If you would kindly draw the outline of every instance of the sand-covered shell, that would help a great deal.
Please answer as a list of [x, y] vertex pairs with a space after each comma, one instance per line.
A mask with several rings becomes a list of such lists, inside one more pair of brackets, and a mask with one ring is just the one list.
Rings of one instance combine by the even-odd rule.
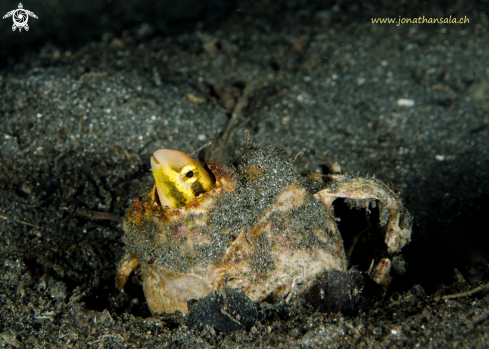
[[288, 301], [302, 296], [325, 271], [347, 271], [348, 263], [342, 238], [336, 224], [332, 203], [337, 197], [346, 198], [357, 207], [368, 207], [371, 203], [379, 206], [381, 225], [387, 226], [386, 241], [388, 252], [396, 252], [411, 239], [411, 218], [394, 192], [379, 180], [339, 174], [323, 175], [317, 173], [301, 176], [292, 161], [285, 159], [278, 150], [268, 147], [261, 149], [247, 149], [231, 166], [209, 161], [206, 165], [215, 178], [214, 188], [202, 194], [182, 208], [161, 207], [155, 185], [146, 194], [132, 201], [124, 223], [126, 254], [118, 267], [117, 284], [122, 290], [130, 272], [139, 265], [146, 299], [152, 313], [188, 312], [187, 301], [201, 299], [213, 291], [226, 287], [242, 291], [252, 301]]

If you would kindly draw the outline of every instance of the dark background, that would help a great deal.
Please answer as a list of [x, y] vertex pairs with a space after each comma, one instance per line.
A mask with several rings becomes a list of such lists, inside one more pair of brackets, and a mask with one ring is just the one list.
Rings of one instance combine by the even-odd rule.
[[[2, 260], [0, 286], [0, 343], [5, 346], [85, 346], [89, 344], [167, 347], [252, 346], [329, 346], [452, 345], [465, 341], [473, 346], [487, 345], [489, 260], [488, 207], [489, 59], [487, 1], [392, 2], [374, 1], [186, 1], [172, 2], [121, 1], [117, 2], [38, 1], [24, 2], [24, 8], [34, 12], [40, 19], [29, 18], [30, 31], [11, 31], [12, 18], [2, 19], [0, 55], [0, 255]], [[286, 319], [273, 318], [257, 324], [254, 330], [228, 334], [188, 329], [162, 317], [150, 317], [137, 276], [132, 278], [123, 296], [114, 287], [115, 267], [123, 252], [121, 219], [130, 201], [151, 182], [149, 159], [155, 149], [166, 147], [191, 152], [213, 139], [217, 145], [197, 154], [202, 162], [210, 157], [223, 161], [235, 157], [245, 144], [243, 132], [246, 128], [257, 146], [271, 144], [284, 150], [291, 159], [301, 152], [296, 162], [300, 171], [324, 171], [335, 161], [345, 170], [371, 174], [402, 189], [403, 202], [414, 218], [412, 242], [402, 250], [407, 272], [396, 276], [383, 301], [356, 318], [339, 315], [305, 314]], [[470, 24], [372, 25], [371, 17], [469, 17]], [[372, 250], [384, 247], [380, 236], [364, 234], [352, 259], [363, 270], [367, 270]], [[337, 206], [345, 234], [353, 234], [367, 224], [364, 212], [350, 210], [339, 202]], [[221, 93], [222, 89], [249, 95], [238, 120], [231, 117], [237, 99]], [[433, 302], [438, 296], [472, 290], [482, 284], [481, 292], [445, 302]], [[18, 7], [18, 2], [6, 1], [0, 4], [2, 14]], [[397, 105], [400, 98], [414, 100], [413, 107]], [[86, 210], [109, 215], [93, 217]]]
[[[35, 13], [41, 20], [30, 19], [32, 29], [28, 35], [2, 35], [2, 44], [0, 50], [0, 55], [3, 64], [15, 62], [27, 52], [36, 52], [48, 43], [61, 48], [78, 48], [93, 40], [100, 40], [103, 34], [107, 32], [120, 36], [123, 32], [147, 23], [153, 27], [152, 35], [170, 35], [185, 31], [194, 31], [197, 27], [209, 30], [217, 28], [232, 17], [236, 22], [247, 16], [266, 18], [271, 24], [280, 22], [280, 14], [294, 12], [303, 16], [311, 16], [318, 11], [335, 9], [331, 12], [332, 21], [348, 26], [355, 23], [370, 22], [370, 17], [414, 18], [420, 15], [431, 16], [466, 16], [473, 18], [483, 11], [488, 11], [489, 1], [438, 1], [434, 2], [420, 1], [316, 1], [305, 0], [271, 1], [208, 0], [156, 1], [105, 1], [87, 2], [74, 0], [68, 1], [53, 1], [32, 1], [24, 4], [24, 8]], [[9, 1], [0, 3], [0, 12], [4, 14], [18, 7], [19, 1]], [[6, 19], [1, 22], [8, 28], [11, 21]]]

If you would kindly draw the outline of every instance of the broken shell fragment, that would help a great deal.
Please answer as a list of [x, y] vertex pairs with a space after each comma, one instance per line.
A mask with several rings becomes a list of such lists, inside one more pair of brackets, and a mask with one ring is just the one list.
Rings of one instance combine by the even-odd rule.
[[412, 218], [409, 213], [403, 206], [399, 197], [385, 184], [379, 180], [345, 175], [331, 175], [327, 177], [332, 181], [331, 185], [313, 195], [321, 199], [328, 209], [331, 210], [333, 201], [337, 198], [343, 198], [347, 199], [351, 206], [359, 208], [363, 207], [367, 209], [372, 201], [378, 203], [380, 214], [380, 222], [381, 226], [387, 225], [387, 231], [385, 241], [388, 247], [388, 252], [397, 252], [410, 240], [412, 227]]
[[337, 226], [332, 204], [336, 198], [345, 198], [351, 206], [368, 208], [370, 204], [379, 206], [381, 225], [387, 226], [386, 244], [389, 252], [399, 251], [411, 238], [411, 217], [396, 194], [380, 181], [344, 174], [305, 176], [300, 175], [292, 162], [282, 157], [279, 151], [271, 147], [260, 149], [246, 149], [231, 167], [214, 161], [206, 164], [212, 175], [201, 184], [202, 191], [185, 194], [183, 199], [175, 199], [175, 192], [186, 186], [177, 184], [189, 163], [200, 172], [206, 170], [194, 160], [175, 151], [156, 151], [152, 161], [156, 184], [146, 194], [133, 200], [124, 223], [126, 254], [118, 268], [118, 287], [122, 289], [130, 273], [139, 264], [145, 296], [152, 313], [188, 312], [187, 302], [203, 298], [215, 291], [226, 289], [237, 290], [254, 302], [268, 301], [272, 303], [291, 302], [302, 297], [327, 272], [347, 273], [348, 264], [342, 238]]

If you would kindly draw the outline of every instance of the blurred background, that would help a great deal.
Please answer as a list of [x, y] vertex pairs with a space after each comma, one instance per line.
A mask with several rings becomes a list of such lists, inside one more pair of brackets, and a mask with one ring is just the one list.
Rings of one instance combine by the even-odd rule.
[[[15, 62], [28, 52], [36, 52], [47, 44], [63, 49], [79, 47], [92, 40], [101, 40], [104, 33], [112, 33], [118, 37], [125, 31], [146, 24], [144, 38], [159, 35], [170, 35], [183, 31], [192, 31], [198, 29], [213, 30], [231, 19], [238, 22], [248, 16], [266, 18], [272, 22], [280, 22], [280, 14], [293, 11], [301, 18], [310, 18], [319, 15], [337, 23], [342, 23], [348, 26], [356, 23], [369, 22], [371, 17], [416, 17], [420, 15], [431, 16], [467, 16], [474, 19], [482, 11], [487, 11], [489, 4], [488, 0], [470, 1], [400, 1], [372, 0], [367, 1], [317, 0], [286, 0], [278, 1], [228, 0], [136, 1], [103, 1], [87, 2], [79, 0], [59, 1], [53, 0], [41, 1], [33, 0], [24, 3], [24, 8], [33, 12], [38, 16], [40, 20], [30, 19], [32, 29], [28, 35], [7, 35], [11, 20], [2, 20], [2, 26], [6, 31], [1, 38], [0, 58], [3, 65]], [[18, 7], [19, 1], [6, 0], [0, 4], [0, 12], [4, 14]], [[306, 20], [301, 25], [308, 25]]]

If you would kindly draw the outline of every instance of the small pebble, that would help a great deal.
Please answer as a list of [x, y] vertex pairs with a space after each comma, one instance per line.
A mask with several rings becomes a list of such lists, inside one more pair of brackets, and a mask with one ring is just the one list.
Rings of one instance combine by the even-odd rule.
[[410, 107], [414, 106], [415, 103], [414, 100], [401, 98], [397, 100], [397, 105], [399, 106], [403, 106]]

